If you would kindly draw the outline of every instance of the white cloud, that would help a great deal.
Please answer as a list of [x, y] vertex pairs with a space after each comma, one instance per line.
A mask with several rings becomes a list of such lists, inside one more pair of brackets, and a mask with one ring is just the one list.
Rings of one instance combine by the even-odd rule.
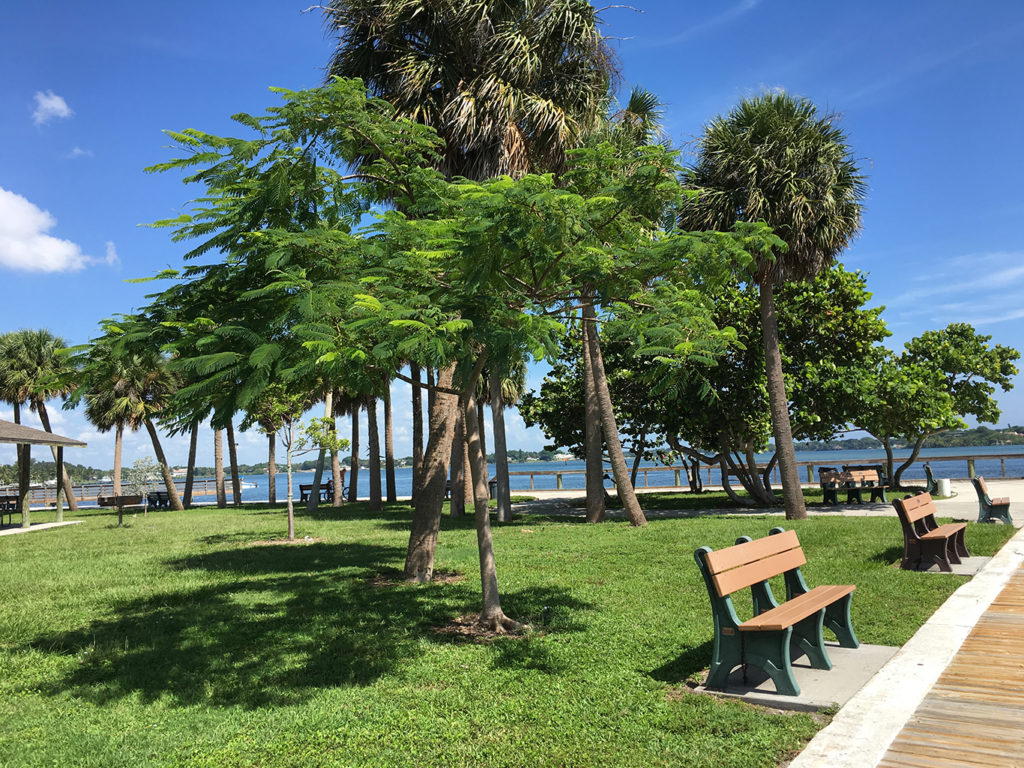
[[115, 243], [107, 240], [105, 248], [105, 256], [102, 260], [102, 262], [109, 266], [115, 267], [120, 265], [120, 260], [116, 250]]
[[89, 260], [78, 245], [68, 240], [57, 238], [46, 233], [56, 225], [56, 219], [48, 212], [39, 208], [23, 197], [0, 187], [0, 266], [23, 271], [46, 272], [76, 271], [85, 267]]
[[656, 47], [677, 44], [713, 29], [727, 24], [743, 16], [754, 9], [760, 4], [761, 0], [740, 0], [740, 2], [725, 10], [670, 37], [656, 41], [645, 41], [645, 47]]
[[67, 156], [70, 159], [77, 159], [83, 157], [91, 157], [95, 156], [92, 150], [85, 149], [75, 146]]
[[35, 96], [36, 108], [33, 113], [33, 120], [36, 125], [44, 125], [54, 119], [65, 119], [72, 116], [73, 112], [63, 97], [54, 94], [52, 90], [36, 92]]

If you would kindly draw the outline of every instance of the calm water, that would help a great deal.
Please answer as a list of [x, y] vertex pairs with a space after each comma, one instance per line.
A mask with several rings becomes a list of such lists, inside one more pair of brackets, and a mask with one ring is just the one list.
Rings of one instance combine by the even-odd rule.
[[[933, 456], [950, 455], [976, 455], [976, 472], [987, 477], [998, 478], [1002, 473], [999, 459], [983, 459], [986, 454], [1007, 454], [1020, 451], [1018, 457], [1004, 460], [1007, 477], [1024, 477], [1024, 446], [994, 446], [956, 449], [924, 449], [917, 462], [903, 475], [908, 480], [924, 478], [923, 462]], [[796, 460], [837, 467], [853, 463], [880, 463], [884, 461], [884, 452], [877, 450], [843, 450], [836, 451], [797, 452]], [[510, 463], [509, 472], [533, 472], [586, 469], [584, 461]], [[268, 477], [264, 475], [243, 475], [243, 481], [255, 487], [242, 488], [243, 501], [267, 501]], [[944, 461], [932, 460], [931, 465], [936, 477], [964, 478], [968, 475], [966, 461]], [[649, 485], [671, 485], [674, 481], [673, 472], [654, 462], [644, 462], [640, 467], [648, 469]], [[395, 471], [398, 496], [411, 496], [411, 468], [400, 468]], [[584, 489], [584, 474], [565, 474], [563, 478], [563, 489]], [[534, 475], [534, 488], [540, 490], [557, 488], [555, 475]], [[369, 496], [369, 471], [363, 467], [358, 474], [358, 495], [364, 498]], [[512, 491], [529, 491], [530, 477], [511, 475]], [[287, 476], [280, 470], [276, 478], [278, 501], [286, 499]], [[313, 472], [295, 472], [295, 498], [299, 497], [298, 484], [312, 484]], [[720, 472], [712, 467], [710, 484], [720, 484]], [[896, 451], [897, 459], [908, 457], [911, 451]], [[494, 464], [488, 464], [488, 476], [494, 477]], [[763, 462], [771, 458], [766, 454], [758, 454], [758, 460]], [[806, 479], [806, 468], [800, 467], [801, 479]], [[207, 501], [213, 496], [199, 496], [196, 501]], [[642, 470], [637, 483], [642, 487], [644, 482]], [[323, 481], [330, 480], [329, 471], [325, 471]], [[707, 483], [706, 471], [701, 473]], [[350, 479], [346, 473], [346, 485]]]

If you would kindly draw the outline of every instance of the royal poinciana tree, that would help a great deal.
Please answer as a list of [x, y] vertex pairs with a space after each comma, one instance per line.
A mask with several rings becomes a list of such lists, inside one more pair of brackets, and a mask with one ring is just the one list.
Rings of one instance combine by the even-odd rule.
[[[251, 368], [245, 386], [279, 377], [286, 381], [310, 373], [345, 386], [361, 378], [388, 375], [405, 359], [437, 370], [435, 403], [406, 562], [408, 580], [430, 580], [455, 416], [461, 410], [469, 440], [483, 595], [482, 623], [497, 630], [517, 627], [501, 610], [475, 399], [477, 381], [492, 354], [501, 355], [503, 362], [554, 355], [565, 321], [579, 313], [579, 285], [585, 280], [594, 284], [605, 323], [620, 323], [655, 354], [683, 356], [705, 345], [710, 325], [699, 321], [709, 311], [694, 296], [691, 271], [722, 272], [723, 263], [750, 261], [749, 249], [766, 249], [770, 240], [756, 226], [740, 234], [665, 234], [658, 218], [682, 196], [674, 156], [663, 147], [644, 147], [631, 159], [629, 173], [610, 146], [581, 150], [563, 180], [534, 175], [449, 183], [432, 166], [440, 143], [431, 129], [395, 117], [387, 103], [366, 98], [359, 82], [339, 81], [316, 91], [281, 92], [285, 103], [262, 117], [240, 116], [236, 119], [257, 131], [253, 140], [224, 139], [193, 131], [176, 133], [191, 152], [161, 168], [194, 168], [189, 180], [203, 185], [205, 193], [192, 212], [172, 222], [178, 238], [202, 238], [194, 254], [217, 254], [216, 263], [189, 274], [178, 289], [201, 291], [211, 272], [239, 287], [233, 309], [239, 323], [264, 323], [260, 350], [249, 352], [245, 333], [223, 363]], [[271, 311], [251, 316], [252, 301], [266, 299]], [[394, 208], [363, 216], [383, 199], [395, 202]]]
[[820, 113], [811, 101], [784, 93], [768, 93], [742, 101], [731, 113], [710, 121], [698, 143], [696, 162], [687, 170], [686, 185], [700, 193], [681, 210], [680, 226], [689, 229], [726, 229], [737, 221], [765, 221], [784, 244], [758, 260], [743, 275], [758, 286], [768, 394], [787, 519], [806, 517], [806, 513], [795, 458], [779, 342], [774, 292], [779, 284], [811, 278], [843, 252], [860, 227], [862, 204], [866, 188], [846, 136], [837, 125], [837, 115]]

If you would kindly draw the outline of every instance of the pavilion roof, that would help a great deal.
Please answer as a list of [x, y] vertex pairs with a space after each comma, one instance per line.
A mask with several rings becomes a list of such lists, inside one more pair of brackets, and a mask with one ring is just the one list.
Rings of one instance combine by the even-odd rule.
[[86, 443], [64, 436], [17, 424], [0, 419], [0, 444], [21, 444], [63, 446], [86, 447]]

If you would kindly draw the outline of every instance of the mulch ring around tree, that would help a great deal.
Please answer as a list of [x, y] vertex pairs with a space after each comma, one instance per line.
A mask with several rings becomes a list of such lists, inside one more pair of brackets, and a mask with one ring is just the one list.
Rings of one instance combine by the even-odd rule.
[[498, 638], [521, 637], [529, 633], [529, 628], [521, 632], [513, 632], [506, 630], [497, 631], [479, 623], [480, 614], [474, 613], [457, 617], [447, 624], [433, 628], [434, 633], [445, 636], [456, 642], [468, 642], [480, 644], [486, 644], [492, 642]]
[[297, 538], [293, 540], [285, 539], [276, 539], [260, 540], [251, 542], [248, 546], [266, 546], [289, 545], [306, 545], [323, 542], [325, 539], [306, 536], [302, 538]]
[[[388, 572], [382, 572], [370, 577], [366, 581], [368, 585], [380, 588], [407, 585], [400, 571], [395, 570]], [[454, 570], [436, 569], [429, 584], [448, 584], [457, 583], [465, 580], [465, 574]]]

